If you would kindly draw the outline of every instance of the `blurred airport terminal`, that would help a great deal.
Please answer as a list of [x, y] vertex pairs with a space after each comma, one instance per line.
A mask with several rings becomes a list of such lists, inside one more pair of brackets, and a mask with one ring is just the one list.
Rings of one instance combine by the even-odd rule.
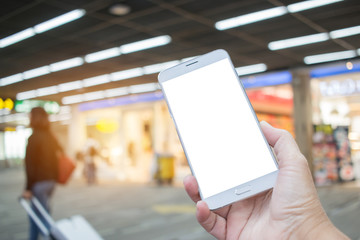
[[[25, 148], [32, 131], [29, 125], [29, 113], [32, 108], [41, 106], [50, 114], [51, 128], [65, 151], [76, 163], [76, 169], [69, 184], [57, 191], [72, 196], [55, 201], [55, 218], [61, 218], [78, 213], [86, 216], [105, 239], [209, 239], [196, 222], [193, 207], [182, 187], [182, 178], [191, 173], [162, 93], [157, 82], [157, 76], [160, 71], [216, 49], [225, 49], [230, 56], [259, 120], [264, 120], [276, 127], [285, 129], [293, 135], [308, 162], [325, 209], [336, 225], [353, 239], [360, 239], [360, 111], [360, 0], [220, 0], [12, 0], [2, 2], [0, 12], [0, 239], [26, 239], [27, 219], [16, 198], [23, 191]], [[94, 149], [95, 179], [89, 179], [86, 156], [89, 147]], [[173, 224], [168, 230], [163, 228], [167, 216]], [[88, 207], [80, 208], [84, 202], [89, 201]], [[141, 220], [141, 211], [145, 212], [145, 220]], [[103, 206], [96, 209], [96, 200]]]

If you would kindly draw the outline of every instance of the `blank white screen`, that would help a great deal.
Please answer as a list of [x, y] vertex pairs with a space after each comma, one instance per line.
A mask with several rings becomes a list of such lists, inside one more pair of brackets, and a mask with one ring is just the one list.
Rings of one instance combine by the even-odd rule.
[[225, 59], [161, 83], [178, 130], [179, 134], [192, 169], [196, 177], [203, 197], [206, 198], [242, 184], [277, 170], [277, 168], [250, 108], [229, 60]]

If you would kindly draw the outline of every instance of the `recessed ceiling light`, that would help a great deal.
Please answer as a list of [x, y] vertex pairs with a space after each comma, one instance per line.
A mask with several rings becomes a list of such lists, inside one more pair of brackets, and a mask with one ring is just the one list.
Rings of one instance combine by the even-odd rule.
[[122, 3], [118, 3], [113, 5], [109, 8], [109, 12], [114, 15], [119, 16], [123, 16], [129, 13], [130, 13], [131, 9], [131, 7], [126, 4]]

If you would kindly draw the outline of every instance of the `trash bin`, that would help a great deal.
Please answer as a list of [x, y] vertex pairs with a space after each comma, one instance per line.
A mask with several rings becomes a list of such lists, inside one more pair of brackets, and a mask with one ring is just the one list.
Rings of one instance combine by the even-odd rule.
[[175, 173], [174, 164], [174, 156], [171, 155], [159, 154], [157, 156], [157, 170], [155, 176], [156, 181], [157, 179], [158, 184], [169, 183], [170, 185], [173, 181]]

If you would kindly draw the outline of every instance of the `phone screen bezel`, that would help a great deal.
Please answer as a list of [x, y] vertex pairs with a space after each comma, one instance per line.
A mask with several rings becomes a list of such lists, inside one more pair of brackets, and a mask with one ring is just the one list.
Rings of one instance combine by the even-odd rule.
[[[230, 189], [226, 189], [218, 194], [205, 198], [202, 197], [201, 189], [199, 189], [202, 198], [208, 205], [210, 209], [216, 209], [236, 201], [244, 199], [269, 189], [273, 187], [277, 178], [278, 166], [276, 159], [272, 152], [271, 147], [267, 144], [269, 152], [276, 166], [277, 170], [273, 172]], [[225, 50], [220, 49], [187, 61], [161, 72], [158, 77], [160, 85], [163, 91], [164, 97], [168, 105], [169, 112], [172, 118], [171, 107], [167, 100], [166, 93], [163, 89], [162, 83], [168, 81], [182, 75], [206, 66], [224, 59], [228, 59], [236, 76], [237, 76], [236, 71], [228, 54]], [[241, 89], [246, 97], [248, 107], [250, 108], [254, 118], [257, 123], [259, 129], [261, 129], [255, 113], [248, 98], [244, 88], [238, 77], [238, 79]], [[179, 131], [176, 124], [176, 119], [173, 119], [177, 132], [185, 154], [187, 156], [186, 148], [185, 148]], [[196, 174], [191, 165], [191, 161], [188, 161], [192, 172], [196, 178]], [[261, 131], [264, 141], [267, 141]], [[245, 191], [241, 192], [243, 188]]]

